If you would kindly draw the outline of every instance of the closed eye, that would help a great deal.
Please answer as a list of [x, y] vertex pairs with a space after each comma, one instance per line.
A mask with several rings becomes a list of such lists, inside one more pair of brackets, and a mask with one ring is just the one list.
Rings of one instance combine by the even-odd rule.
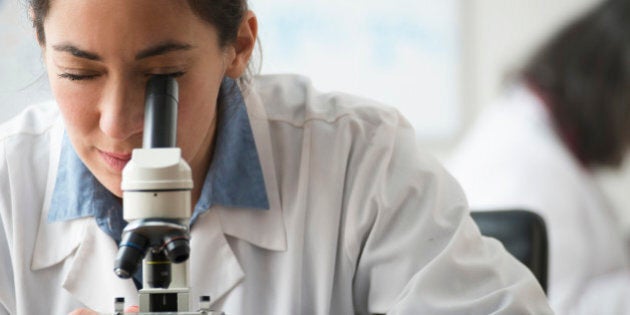
[[98, 74], [84, 75], [79, 75], [68, 73], [60, 73], [62, 74], [58, 74], [58, 77], [65, 79], [67, 79], [71, 81], [88, 80], [94, 79], [98, 77], [99, 76]]

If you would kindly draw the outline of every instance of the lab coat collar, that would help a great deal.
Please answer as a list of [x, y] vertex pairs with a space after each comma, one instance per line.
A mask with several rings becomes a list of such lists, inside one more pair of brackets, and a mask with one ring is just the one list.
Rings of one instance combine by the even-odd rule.
[[[58, 153], [60, 149], [64, 131], [62, 123], [58, 123], [51, 129], [50, 155], [46, 188], [46, 194], [38, 228], [31, 264], [31, 270], [37, 270], [42, 269], [59, 263], [69, 256], [77, 248], [83, 237], [85, 225], [81, 224], [74, 224], [70, 221], [64, 221], [53, 223], [48, 222], [49, 212], [55, 180], [58, 172], [59, 157]], [[64, 239], [59, 239], [59, 235], [64, 235]]]
[[95, 221], [90, 217], [67, 222], [56, 222], [52, 224], [69, 223], [70, 225], [81, 226], [80, 242], [74, 253], [66, 262], [69, 266], [62, 282], [62, 287], [88, 308], [102, 312], [111, 312], [114, 307], [114, 299], [118, 297], [124, 297], [127, 305], [138, 305], [138, 299], [136, 287], [132, 279], [121, 279], [116, 276], [113, 270], [114, 262], [118, 249], [116, 245], [109, 236], [97, 227]]
[[[195, 276], [190, 278], [191, 296], [210, 295], [213, 301], [219, 301], [230, 291], [245, 279], [246, 275], [230, 246], [225, 235], [229, 235], [247, 242], [264, 249], [284, 252], [287, 248], [286, 231], [281, 204], [271, 143], [268, 118], [260, 97], [251, 86], [247, 88], [241, 87], [247, 107], [247, 111], [255, 139], [254, 143], [260, 158], [262, 172], [266, 188], [269, 205], [268, 211], [251, 211], [243, 207], [227, 207], [220, 205], [213, 206], [211, 211], [205, 211], [200, 213], [194, 229], [191, 232], [191, 259], [190, 266], [191, 274]], [[194, 257], [204, 257], [199, 259]]]
[[85, 305], [93, 309], [107, 311], [113, 308], [113, 297], [123, 297], [131, 303], [137, 303], [137, 294], [132, 280], [123, 280], [116, 278], [113, 272], [113, 262], [117, 249], [116, 244], [104, 233], [96, 227], [96, 222], [92, 217], [78, 218], [73, 220], [49, 222], [48, 217], [55, 179], [58, 171], [59, 157], [63, 135], [63, 126], [60, 122], [51, 131], [51, 143], [50, 148], [51, 156], [48, 169], [48, 181], [45, 202], [42, 210], [31, 263], [31, 270], [36, 271], [51, 267], [63, 263], [61, 286]]
[[263, 209], [269, 209], [269, 204], [259, 157], [245, 103], [240, 89], [233, 79], [226, 77], [222, 83], [219, 98], [219, 105], [217, 109], [217, 131], [215, 139], [213, 159], [208, 171], [202, 190], [201, 196], [196, 205], [191, 220], [191, 225], [195, 222], [199, 215], [211, 208], [214, 204], [234, 208]]
[[189, 268], [191, 275], [189, 283], [191, 290], [190, 295], [192, 298], [208, 294], [213, 302], [219, 301], [245, 278], [245, 273], [230, 246], [222, 229], [222, 225], [217, 212], [213, 211], [209, 211], [200, 216], [196, 226], [200, 227], [191, 231], [191, 256], [189, 260]]
[[66, 134], [64, 134], [61, 144], [61, 151], [56, 178], [47, 217], [49, 223], [68, 221], [88, 217], [94, 217], [99, 227], [118, 243], [120, 241], [121, 233], [126, 224], [122, 216], [122, 206], [119, 200], [100, 183], [82, 162], [74, 150]]
[[[220, 219], [223, 230], [225, 234], [238, 238], [265, 249], [279, 251], [285, 251], [287, 247], [286, 232], [280, 196], [279, 186], [277, 181], [275, 159], [273, 154], [268, 116], [261, 97], [256, 91], [256, 82], [254, 79], [248, 87], [240, 87], [247, 106], [247, 112], [255, 140], [255, 145], [260, 158], [261, 166], [269, 204], [269, 211], [248, 211], [244, 208], [231, 208], [220, 206], [216, 207], [217, 213]], [[264, 101], [273, 101], [271, 98]]]

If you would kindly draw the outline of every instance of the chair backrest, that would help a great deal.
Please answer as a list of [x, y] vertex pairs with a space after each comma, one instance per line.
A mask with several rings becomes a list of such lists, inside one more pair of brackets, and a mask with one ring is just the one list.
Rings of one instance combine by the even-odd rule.
[[547, 292], [548, 248], [548, 242], [546, 226], [542, 217], [535, 213], [527, 210], [515, 209], [511, 210], [483, 211], [472, 211], [471, 215], [479, 227], [481, 232], [485, 236], [489, 236], [498, 239], [510, 253], [530, 269], [540, 283], [543, 289]]

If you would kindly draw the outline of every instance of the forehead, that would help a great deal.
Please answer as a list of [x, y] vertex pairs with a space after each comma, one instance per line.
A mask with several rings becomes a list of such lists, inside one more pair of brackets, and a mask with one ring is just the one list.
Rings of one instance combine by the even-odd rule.
[[188, 1], [180, 0], [52, 0], [50, 9], [44, 21], [44, 29], [47, 41], [47, 45], [62, 42], [69, 42], [77, 44], [87, 49], [104, 53], [123, 50], [131, 52], [150, 45], [168, 40], [175, 40], [192, 44], [203, 40], [207, 40], [209, 36], [215, 36], [213, 27], [196, 16], [188, 5]]

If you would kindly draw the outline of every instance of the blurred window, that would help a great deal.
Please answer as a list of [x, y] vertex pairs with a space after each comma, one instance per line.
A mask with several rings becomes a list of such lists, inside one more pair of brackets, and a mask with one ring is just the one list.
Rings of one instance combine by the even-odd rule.
[[396, 107], [408, 118], [415, 128], [420, 140], [442, 140], [454, 135], [459, 123], [459, 105], [458, 101], [459, 71], [458, 40], [459, 28], [457, 0], [392, 0], [388, 1], [360, 0], [335, 1], [331, 0], [301, 1], [291, 0], [250, 0], [251, 7], [258, 16], [262, 51], [262, 73], [300, 73], [311, 78], [316, 88], [325, 91], [337, 90], [368, 97]]

